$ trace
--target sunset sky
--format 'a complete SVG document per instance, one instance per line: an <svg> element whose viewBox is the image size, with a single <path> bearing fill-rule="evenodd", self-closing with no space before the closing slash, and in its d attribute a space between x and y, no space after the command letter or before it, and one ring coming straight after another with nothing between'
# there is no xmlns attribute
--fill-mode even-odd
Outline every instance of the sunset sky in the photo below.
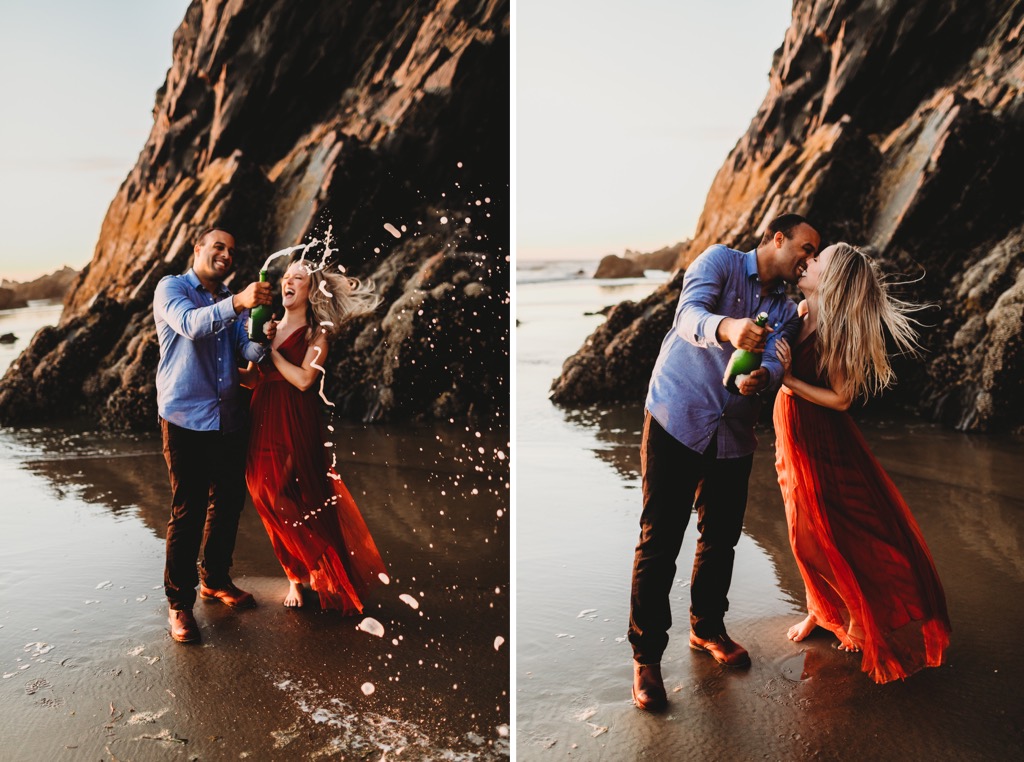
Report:
<svg viewBox="0 0 1024 762"><path fill-rule="evenodd" d="M596 258L630 248L647 252L691 237L715 173L749 124L766 94L773 53L782 43L791 18L791 0L737 0L714 3L691 0L637 0L628 4L608 0L522 0L517 4L516 165L517 202L516 255L521 259Z"/></svg>
<svg viewBox="0 0 1024 762"><path fill-rule="evenodd" d="M0 276L24 282L67 265L81 269L91 258L104 215L122 181L134 165L149 133L155 96L171 63L173 34L183 18L188 0L50 0L0 0L0 101L3 105L0 139Z"/></svg>

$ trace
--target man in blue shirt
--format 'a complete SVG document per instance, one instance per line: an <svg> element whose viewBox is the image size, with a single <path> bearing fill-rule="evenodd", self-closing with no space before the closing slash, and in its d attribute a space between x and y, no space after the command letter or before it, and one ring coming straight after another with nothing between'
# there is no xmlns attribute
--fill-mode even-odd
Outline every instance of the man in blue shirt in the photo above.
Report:
<svg viewBox="0 0 1024 762"><path fill-rule="evenodd" d="M800 327L795 304L785 295L784 282L795 283L820 247L820 236L802 216L787 213L770 222L756 250L744 253L717 244L706 249L687 269L673 324L662 345L649 387L641 449L643 507L633 569L628 637L634 653L633 700L640 709L663 710L667 703L660 666L671 623L670 593L675 576L676 562L692 507L697 509L699 535L692 576L689 645L730 666L748 666L748 652L727 636L724 622L736 543L740 537L756 438L754 432L762 392L777 389L784 373L773 349L779 337L786 337L792 345ZM739 384L740 395L731 392L722 384L726 366L734 348L763 352L762 366ZM768 325L762 329L753 321L758 312L768 312Z"/></svg>
<svg viewBox="0 0 1024 762"><path fill-rule="evenodd" d="M268 349L248 339L245 326L248 308L273 302L269 283L252 283L234 296L223 282L232 271L235 237L220 228L205 230L195 241L193 267L182 275L164 277L156 287L153 307L160 352L156 381L159 416L172 493L172 505L166 540L165 592L169 601L171 637L180 642L199 642L200 633L192 612L199 576L196 565L203 547L201 596L239 607L256 605L252 595L234 586L229 575L238 524L246 493L244 477L248 431L246 406L240 393L238 363L260 362ZM268 329L268 338L273 339L273 327Z"/></svg>

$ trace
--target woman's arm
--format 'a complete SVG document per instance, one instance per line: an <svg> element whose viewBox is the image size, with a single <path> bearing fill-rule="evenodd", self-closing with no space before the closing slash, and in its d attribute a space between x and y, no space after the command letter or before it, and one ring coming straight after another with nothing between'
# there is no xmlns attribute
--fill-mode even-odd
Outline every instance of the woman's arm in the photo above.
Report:
<svg viewBox="0 0 1024 762"><path fill-rule="evenodd" d="M306 353L301 366L297 366L286 359L275 349L271 350L270 357L275 367L287 381L300 390L305 391L313 385L323 372L323 364L327 356L328 346L325 334L319 333L314 338Z"/></svg>
<svg viewBox="0 0 1024 762"><path fill-rule="evenodd" d="M845 395L836 389L834 384L829 388L816 386L800 380L787 371L783 377L783 385L791 390L794 395L813 403L831 409L839 411L846 411L852 404L852 397Z"/></svg>
<svg viewBox="0 0 1024 762"><path fill-rule="evenodd" d="M785 339L779 338L776 348L777 357L784 369L782 381L783 386L782 393L791 393L814 404L838 411L846 411L852 403L852 397L842 392L842 379L831 380L831 387L821 387L805 382L791 374L792 357L790 345Z"/></svg>

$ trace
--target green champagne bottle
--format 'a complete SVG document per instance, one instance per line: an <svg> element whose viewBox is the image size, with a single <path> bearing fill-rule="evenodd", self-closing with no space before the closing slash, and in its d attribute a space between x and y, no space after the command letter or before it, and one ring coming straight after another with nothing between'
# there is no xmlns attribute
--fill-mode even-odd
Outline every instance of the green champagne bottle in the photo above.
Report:
<svg viewBox="0 0 1024 762"><path fill-rule="evenodd" d="M732 354L723 377L723 383L728 390L735 394L741 394L736 383L744 377L750 374L761 366L763 353L749 351L737 348ZM754 323L763 328L767 323L769 315L765 312L761 312L756 317Z"/></svg>
<svg viewBox="0 0 1024 762"><path fill-rule="evenodd" d="M259 305L251 309L250 314L248 332L248 336L251 341L265 343L267 338L264 332L264 326L271 316L271 307L268 305ZM268 274L266 270L261 270L259 274L259 282L267 282L268 278Z"/></svg>

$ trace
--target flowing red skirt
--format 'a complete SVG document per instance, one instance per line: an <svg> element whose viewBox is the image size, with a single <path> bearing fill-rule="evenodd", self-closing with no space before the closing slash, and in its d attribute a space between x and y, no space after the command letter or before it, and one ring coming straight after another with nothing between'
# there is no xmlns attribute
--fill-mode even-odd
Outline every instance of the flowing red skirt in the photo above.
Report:
<svg viewBox="0 0 1024 762"><path fill-rule="evenodd" d="M345 613L359 613L363 608L361 597L385 570L381 556L350 493L332 466L315 386L303 393L272 368L262 372L254 390L251 403L252 430L249 447L246 476L249 492L271 540L272 546L290 581L306 582L319 594L321 607L339 609ZM307 351L303 328L288 337L278 350L290 361L300 365Z"/></svg>
<svg viewBox="0 0 1024 762"><path fill-rule="evenodd" d="M820 625L842 638L849 637L862 649L862 668L877 684L905 678L923 667L941 666L951 631L943 589L921 531L900 493L870 451L859 429L848 414L821 407L782 391L777 397L774 410L777 470L784 500L791 545L805 584L808 611ZM794 349L794 375L811 379L816 377L812 338ZM820 378L809 382L823 385Z"/></svg>

